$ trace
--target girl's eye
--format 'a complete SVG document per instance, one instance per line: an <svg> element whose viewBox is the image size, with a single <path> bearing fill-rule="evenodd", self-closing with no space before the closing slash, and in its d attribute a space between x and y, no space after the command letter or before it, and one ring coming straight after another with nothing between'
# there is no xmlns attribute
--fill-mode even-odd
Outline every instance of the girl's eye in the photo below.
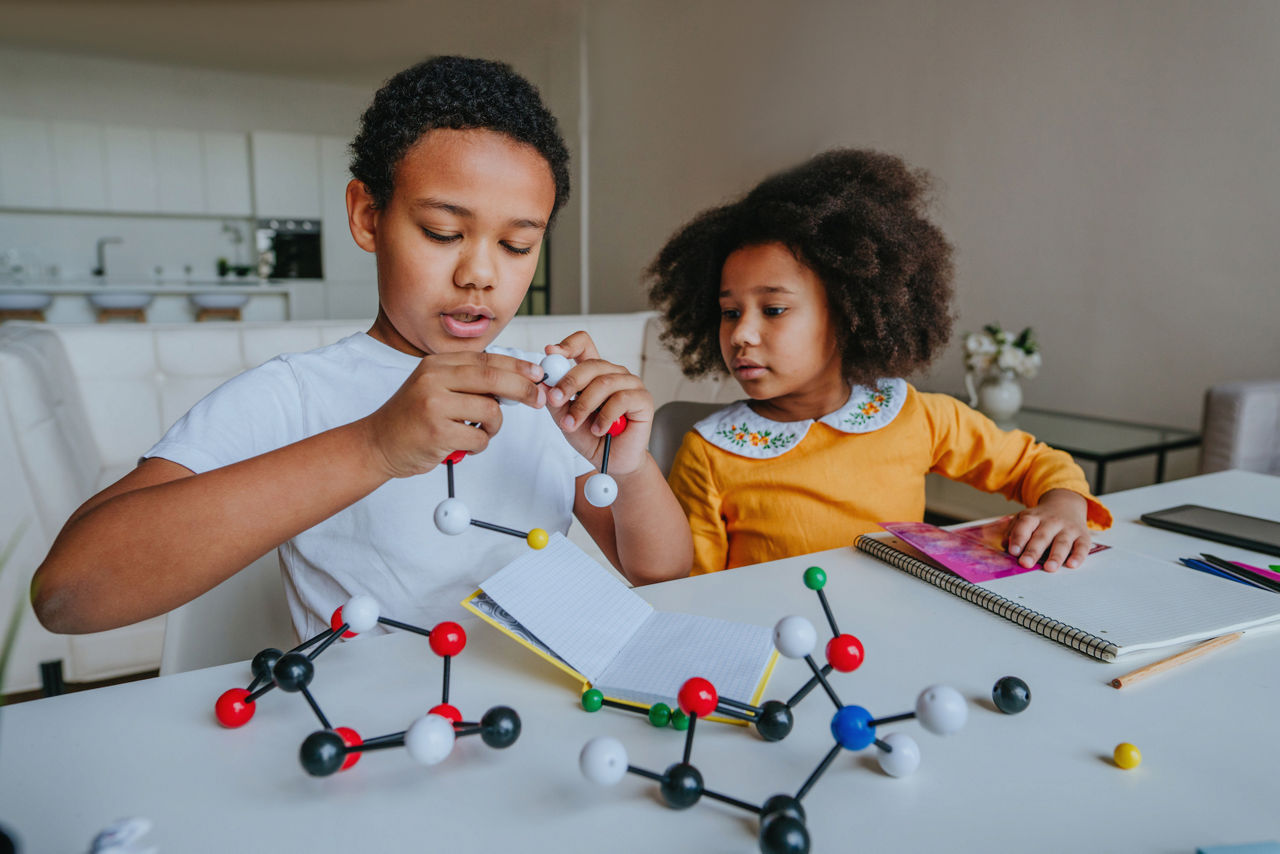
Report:
<svg viewBox="0 0 1280 854"><path fill-rule="evenodd" d="M721 309L721 315L722 319L737 319L740 315L740 311L736 309Z"/></svg>
<svg viewBox="0 0 1280 854"><path fill-rule="evenodd" d="M446 235L435 232L423 226L422 231L432 240L439 243L446 244L451 243L461 238L461 234L456 234Z"/></svg>
<svg viewBox="0 0 1280 854"><path fill-rule="evenodd" d="M774 317L782 315L788 309L784 306L768 306L763 309L763 313L767 316Z"/></svg>
<svg viewBox="0 0 1280 854"><path fill-rule="evenodd" d="M532 246L524 247L519 247L504 243L502 245L505 249L513 254L520 255L526 255L530 254L533 248Z"/></svg>

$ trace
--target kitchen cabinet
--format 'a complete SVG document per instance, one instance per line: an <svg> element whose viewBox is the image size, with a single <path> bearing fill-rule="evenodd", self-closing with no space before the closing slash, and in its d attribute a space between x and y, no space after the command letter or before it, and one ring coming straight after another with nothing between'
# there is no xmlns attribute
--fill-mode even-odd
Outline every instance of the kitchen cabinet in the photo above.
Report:
<svg viewBox="0 0 1280 854"><path fill-rule="evenodd" d="M206 212L204 180L200 134L194 131L162 129L154 131L154 138L159 197L159 211L165 213L201 214Z"/></svg>
<svg viewBox="0 0 1280 854"><path fill-rule="evenodd" d="M260 218L320 219L322 215L320 183L320 150L319 137L307 134L258 131L250 134L253 196L255 213Z"/></svg>
<svg viewBox="0 0 1280 854"><path fill-rule="evenodd" d="M53 209L57 203L54 192L54 169L50 125L43 120L8 117L0 117L0 206L15 208Z"/></svg>
<svg viewBox="0 0 1280 854"><path fill-rule="evenodd" d="M350 180L347 146L348 140L342 137L324 136L319 138L323 269L326 280L333 282L373 283L376 279L376 267L374 256L356 245L351 235L347 217L346 200L346 187ZM343 314L337 316L346 317L353 315Z"/></svg>
<svg viewBox="0 0 1280 854"><path fill-rule="evenodd" d="M51 125L55 183L55 200L59 208L73 210L97 211L106 209L106 171L103 127L99 124L86 122L56 121Z"/></svg>
<svg viewBox="0 0 1280 854"><path fill-rule="evenodd" d="M206 211L210 214L247 217L252 215L253 210L249 176L250 168L248 137L245 133L225 132L206 132L201 135L203 159L203 173Z"/></svg>
<svg viewBox="0 0 1280 854"><path fill-rule="evenodd" d="M129 213L145 213L159 210L159 189L156 165L153 133L149 128L107 126L104 131L106 162L106 201L108 210Z"/></svg>

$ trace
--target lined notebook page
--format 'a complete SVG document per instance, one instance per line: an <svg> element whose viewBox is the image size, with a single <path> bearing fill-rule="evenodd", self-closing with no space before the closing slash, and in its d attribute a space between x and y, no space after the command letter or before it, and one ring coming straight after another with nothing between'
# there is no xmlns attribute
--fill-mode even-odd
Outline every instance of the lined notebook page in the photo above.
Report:
<svg viewBox="0 0 1280 854"><path fill-rule="evenodd" d="M588 680L594 682L653 612L653 608L614 576L559 533L553 533L546 548L528 552L485 581L482 586L484 591L542 643Z"/></svg>
<svg viewBox="0 0 1280 854"><path fill-rule="evenodd" d="M708 679L721 696L749 703L766 670L773 653L772 632L770 628L675 612L655 611L593 685L609 697L650 705L662 701L674 707L679 689L687 679L697 676Z"/></svg>
<svg viewBox="0 0 1280 854"><path fill-rule="evenodd" d="M1115 547L1090 555L1081 568L1053 573L1035 572L984 582L979 586L1047 616L1116 643L1120 654L1211 637L1280 619L1280 594L1252 588L1189 569L1172 562Z"/></svg>

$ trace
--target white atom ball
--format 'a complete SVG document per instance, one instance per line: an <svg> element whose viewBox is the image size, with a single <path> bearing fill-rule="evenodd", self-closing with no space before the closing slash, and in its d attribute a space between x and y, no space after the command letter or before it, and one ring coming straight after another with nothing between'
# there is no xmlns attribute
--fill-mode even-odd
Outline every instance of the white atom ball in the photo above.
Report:
<svg viewBox="0 0 1280 854"><path fill-rule="evenodd" d="M459 498L448 498L440 503L434 511L434 521L437 528L443 533L450 535L457 535L463 533L471 523L471 515L467 506Z"/></svg>
<svg viewBox="0 0 1280 854"><path fill-rule="evenodd" d="M434 765L446 758L450 753L454 745L455 735L452 722L443 716L428 713L414 721L405 732L405 746L410 756L422 765Z"/></svg>
<svg viewBox="0 0 1280 854"><path fill-rule="evenodd" d="M892 747L891 751L878 750L878 760L881 768L889 775L895 777L905 777L911 775L918 767L920 763L920 751L918 745L910 735L900 732L894 732L883 737L882 741Z"/></svg>
<svg viewBox="0 0 1280 854"><path fill-rule="evenodd" d="M575 365L572 361L560 354L550 354L541 360L540 364L545 373L543 380L548 386L555 386L569 371Z"/></svg>
<svg viewBox="0 0 1280 854"><path fill-rule="evenodd" d="M811 654L816 644L816 630L810 621L800 616L786 616L776 624L773 635L774 644L780 654L788 658L799 659Z"/></svg>
<svg viewBox="0 0 1280 854"><path fill-rule="evenodd" d="M921 692L916 703L916 715L921 724L926 730L939 735L948 735L959 731L965 724L967 717L967 705L962 695L958 691L948 686L939 684L928 687Z"/></svg>
<svg viewBox="0 0 1280 854"><path fill-rule="evenodd" d="M582 773L589 780L600 785L614 785L625 776L628 766L628 757L624 746L617 738L603 736L592 739L585 744L580 754L579 762Z"/></svg>
<svg viewBox="0 0 1280 854"><path fill-rule="evenodd" d="M584 495L590 504L596 507L608 507L617 499L617 483L609 474L598 473L589 477L584 486Z"/></svg>
<svg viewBox="0 0 1280 854"><path fill-rule="evenodd" d="M379 615L379 605L373 597L363 594L354 595L342 608L342 620L348 624L349 631L359 633L367 632L376 625Z"/></svg>

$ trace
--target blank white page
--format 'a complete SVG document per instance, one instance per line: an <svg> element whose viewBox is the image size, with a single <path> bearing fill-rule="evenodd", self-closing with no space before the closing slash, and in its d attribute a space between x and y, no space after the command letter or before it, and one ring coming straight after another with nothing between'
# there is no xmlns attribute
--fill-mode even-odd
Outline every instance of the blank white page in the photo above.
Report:
<svg viewBox="0 0 1280 854"><path fill-rule="evenodd" d="M1173 562L1115 547L1090 555L1079 569L1062 569L1054 573L1035 571L982 583L980 587L1051 618L1111 641L1118 646L1120 654L1207 638L1271 622L1280 617L1280 595L1199 572Z"/></svg>
<svg viewBox="0 0 1280 854"><path fill-rule="evenodd" d="M743 702L750 702L766 671L773 652L772 628L682 613L655 611L616 658L613 663L593 684L608 697L650 705L662 701L675 708L678 691L686 680L695 676L708 679L722 696Z"/></svg>
<svg viewBox="0 0 1280 854"><path fill-rule="evenodd" d="M594 682L652 613L654 609L606 569L559 533L554 533L544 549L531 550L482 583L482 590L539 640L589 681Z"/></svg>

